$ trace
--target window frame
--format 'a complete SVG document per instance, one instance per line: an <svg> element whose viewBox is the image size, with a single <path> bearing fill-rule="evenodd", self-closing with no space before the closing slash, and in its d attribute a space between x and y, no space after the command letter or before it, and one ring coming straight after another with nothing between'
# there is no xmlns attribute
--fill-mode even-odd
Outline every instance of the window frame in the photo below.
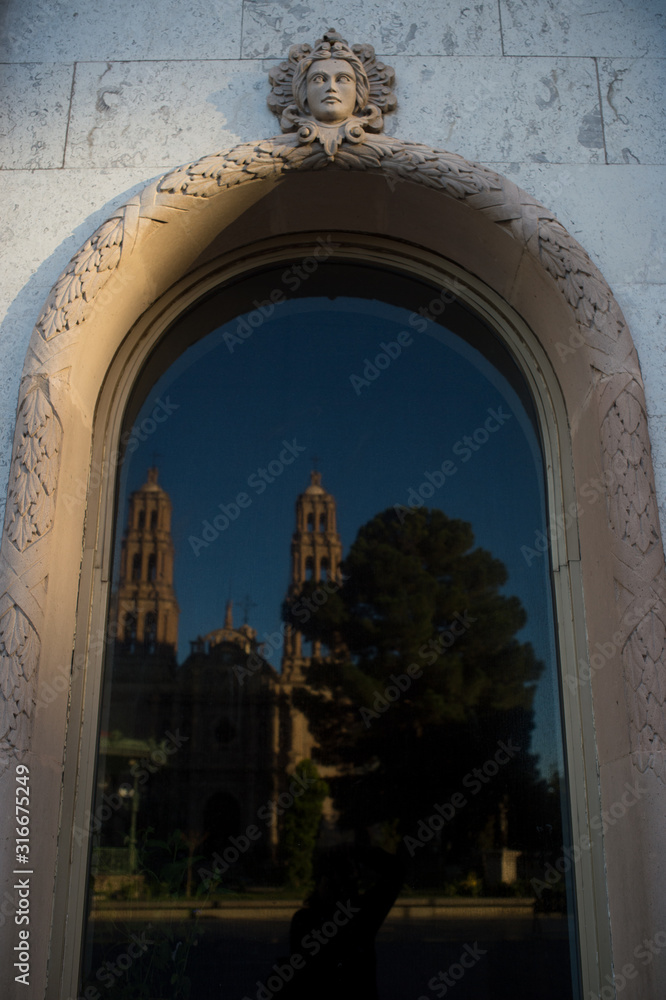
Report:
<svg viewBox="0 0 666 1000"><path fill-rule="evenodd" d="M547 503L549 518L564 518L565 529L554 536L551 553L562 683L562 705L573 844L588 836L594 845L575 866L579 943L583 996L600 989L612 968L603 846L593 834L592 819L601 815L590 687L579 685L574 692L563 680L588 655L577 517L564 517L576 502L571 441L564 396L547 353L527 324L502 297L466 270L436 254L393 241L336 232L333 258L391 268L451 291L497 333L522 372L531 393L538 420L547 475ZM91 643L91 636L105 633L109 596L118 466L108 460L120 442L127 403L136 386L148 377L146 363L157 364L154 349L173 322L201 299L242 275L308 256L328 234L314 232L295 241L259 240L240 257L234 253L208 262L179 280L139 319L121 345L107 373L99 399L93 431L92 466L106 471L89 489L78 620L89 623L88 629L78 629L74 657L83 656L88 668L73 679L68 750L62 816L70 814L77 829L83 829L93 794L103 649ZM59 868L56 889L53 954L64 954L62 982L50 977L47 996L77 995L86 890L86 849L80 862L64 872ZM74 846L65 819L62 831L71 860ZM165 356L158 366L164 372L174 358Z"/></svg>

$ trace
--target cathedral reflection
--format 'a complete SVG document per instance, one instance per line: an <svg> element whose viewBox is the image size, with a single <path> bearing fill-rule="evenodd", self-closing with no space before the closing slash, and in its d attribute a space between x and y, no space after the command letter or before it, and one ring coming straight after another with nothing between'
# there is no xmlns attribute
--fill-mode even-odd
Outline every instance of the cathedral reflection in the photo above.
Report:
<svg viewBox="0 0 666 1000"><path fill-rule="evenodd" d="M179 609L174 583L175 557L171 529L172 503L152 467L143 486L130 496L111 617L117 638L105 670L96 801L90 823L92 846L84 983L93 981L139 925L161 927L151 957L128 968L119 997L163 997L195 985L201 997L264 997L278 969L294 971L278 988L283 996L404 997L443 962L442 920L457 942L484 934L487 941L516 941L480 965L474 982L487 984L478 996L508 998L541 967L551 970L542 997L565 996L569 980L568 923L572 918L563 881L536 899L529 885L559 857L564 840L558 775L541 776L532 746L534 685L543 668L529 644L516 639L526 618L519 600L501 593L506 567L475 544L470 524L436 510L384 511L362 527L346 558L336 526L336 502L315 470L296 502L282 625L261 642L246 613L242 624L230 599L221 626L192 640L185 662L177 663ZM363 915L301 969L305 942L340 917L342 904ZM515 947L531 941L517 964Z"/></svg>
<svg viewBox="0 0 666 1000"><path fill-rule="evenodd" d="M308 651L301 633L285 624L262 643L248 621L235 625L232 600L228 601L223 626L190 642L191 653L180 666L176 658L179 610L174 585L174 548L171 536L172 501L158 482L158 468L150 468L146 483L131 495L127 523L122 542L119 583L115 597L116 642L111 668L107 670L105 706L101 740L103 759L97 809L114 793L125 799L110 821L103 824L93 861L96 892L127 890L126 875L136 873L137 838L145 830L164 838L175 829L197 844L197 856L218 857L250 827L260 826L262 834L236 865L226 884L275 883L286 860L280 849L281 817L296 766L312 756L313 742L304 714L294 705L294 692L305 684L311 658L323 655L320 642L311 643ZM299 594L305 581L321 581L323 595L336 588L343 549L336 526L336 501L321 485L321 473L312 471L309 485L296 501L296 528L291 540L289 599ZM331 821L331 804L328 798L323 813ZM279 671L268 661L279 657ZM141 884L135 879L134 892L141 893ZM304 617L313 613L303 604Z"/></svg>

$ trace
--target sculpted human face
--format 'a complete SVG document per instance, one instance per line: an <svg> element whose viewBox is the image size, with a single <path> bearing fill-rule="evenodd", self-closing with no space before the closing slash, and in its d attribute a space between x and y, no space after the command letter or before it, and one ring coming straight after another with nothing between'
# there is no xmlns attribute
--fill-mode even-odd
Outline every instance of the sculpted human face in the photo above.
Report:
<svg viewBox="0 0 666 1000"><path fill-rule="evenodd" d="M354 70L345 60L331 58L314 62L307 72L307 98L310 111L317 120L327 123L338 123L353 115L356 101L356 80Z"/></svg>

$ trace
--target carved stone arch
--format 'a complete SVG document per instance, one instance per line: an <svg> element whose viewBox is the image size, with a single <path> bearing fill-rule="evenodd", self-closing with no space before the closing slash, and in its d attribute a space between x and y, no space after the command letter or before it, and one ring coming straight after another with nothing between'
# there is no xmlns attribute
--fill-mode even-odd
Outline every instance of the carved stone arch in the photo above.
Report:
<svg viewBox="0 0 666 1000"><path fill-rule="evenodd" d="M617 783L643 774L655 791L666 782L664 556L657 512L643 386L633 341L609 287L588 256L548 210L499 174L454 155L391 139L341 149L334 163L308 146L291 147L279 139L240 146L171 172L150 185L95 231L55 283L33 333L21 383L5 526L0 553L0 641L4 655L0 701L0 785L11 788L13 759L33 760L35 779L50 826L41 846L41 899L52 895L60 814L66 827L73 812L74 791L66 787L60 798L70 681L82 676L81 703L69 705L70 735L80 712L96 704L98 679L85 675L86 657L101 645L93 616L72 660L78 594L90 588L89 569L109 556L82 550L85 518L96 523L84 538L108 539L110 528L90 498L114 465L108 452L100 469L90 465L99 395L121 390L109 382L109 373L123 345L142 336L141 316L178 309L169 293L187 274L213 273L216 259L248 261L257 242L282 244L344 234L402 246L406 255L431 254L474 277L511 308L531 330L560 386L575 482L579 490L592 482L603 487L603 503L581 502L565 529L576 548L576 527L580 524L580 562L574 557L570 571L581 574L589 652L604 658L591 680L596 732L586 731L587 754L598 755L604 800L610 805ZM631 838L617 832L608 879L611 908L623 902L619 859ZM657 814L644 807L646 852L657 852ZM641 935L619 935L614 957L620 965ZM642 927L646 919L637 902L625 917ZM84 887L80 877L69 898L72 906L80 905ZM648 884L640 857L632 866L639 886ZM46 977L46 957L35 968L37 987ZM137 378L137 361L121 375L126 384ZM48 941L48 908L36 928ZM13 842L12 824L5 819L7 843ZM118 436L119 416L108 433Z"/></svg>

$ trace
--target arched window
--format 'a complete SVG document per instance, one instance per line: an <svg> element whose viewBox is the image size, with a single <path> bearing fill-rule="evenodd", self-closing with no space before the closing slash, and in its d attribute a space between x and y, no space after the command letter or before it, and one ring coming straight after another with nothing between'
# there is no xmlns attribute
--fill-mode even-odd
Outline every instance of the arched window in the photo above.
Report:
<svg viewBox="0 0 666 1000"><path fill-rule="evenodd" d="M337 263L319 267L300 294L285 301L274 319L236 346L233 339L240 320L228 303L263 301L280 282L283 269L256 276L183 318L164 338L162 370L177 409L165 428L124 461L123 490L137 488L155 447L165 455L159 474L175 511L174 583L181 605L179 670L163 672L159 680L188 739L164 784L159 839L176 837L175 818L206 859L188 868L186 847L180 847L183 879L173 892L214 901L239 883L284 887L311 878L313 857L300 855L287 817L217 874L211 845L226 860L220 829L242 829L291 779L287 761L345 761L336 779L328 840L352 843L359 827L399 832L410 887L435 902L430 931L415 921L399 932L401 949L417 948L400 969L385 956L385 975L402 977L401 996L417 995L444 961L441 943L452 900L491 898L496 929L483 930L493 962L478 962L479 995L506 981L507 996L529 995L532 966L547 963L550 973L545 995L580 997L573 872L563 871L556 893L542 904L530 887L561 855L571 821L561 710L562 693L549 547L525 554L536 534L548 537L547 470L537 406L520 365L492 327L471 308L426 281L368 265L360 282L356 265ZM281 618L295 498L326 487L333 493L345 546L342 567L347 585L288 594L305 634L300 657L290 652ZM220 613L220 592L252 593L257 606L237 634L248 665L217 674L203 652L188 660L189 641ZM202 721L215 699L231 707L242 760L216 742L216 757L203 766ZM263 974L252 961L258 938L248 927L226 965L232 992L245 995ZM108 664L105 712L126 697L129 684L153 684L155 675L127 679L120 661ZM99 966L105 941L92 897L95 916L88 924L82 989ZM189 427L213 425L224 463L205 463ZM315 537L305 564L306 581L330 579L330 557L318 552L330 540ZM158 370L131 411L139 421L162 391ZM274 698L283 716L266 713L271 732L258 739L256 721L264 698ZM156 721L144 716L126 738L157 739ZM204 1000L206 992L204 947L189 975ZM504 942L508 920L529 961L520 964ZM323 485L308 484L309 468L303 454L318 453ZM201 337L181 354L173 348L196 321ZM307 532L326 532L326 515L308 514ZM112 761L99 744L99 786ZM231 789L213 798L215 809L201 810L214 785ZM319 700L306 697L307 677L317 679ZM225 820L227 794L240 804ZM149 555L148 577L155 579L155 555ZM140 857L138 871L147 871L152 859ZM470 934L481 935L481 923L470 923ZM272 670L263 669L257 641ZM137 830L148 820L138 807ZM534 934L547 921L549 934Z"/></svg>
<svg viewBox="0 0 666 1000"><path fill-rule="evenodd" d="M151 531L155 531L157 529L158 519L158 513L155 509L151 512L150 523L150 527Z"/></svg>
<svg viewBox="0 0 666 1000"><path fill-rule="evenodd" d="M150 553L148 557L148 580L151 582L155 582L157 578L157 557L155 553Z"/></svg>
<svg viewBox="0 0 666 1000"><path fill-rule="evenodd" d="M146 647L146 651L150 654L154 654L156 650L157 630L157 612L150 611L146 613L144 627L144 643Z"/></svg>
<svg viewBox="0 0 666 1000"><path fill-rule="evenodd" d="M141 553L135 553L132 558L132 580L136 582L136 581L140 581L141 577L142 560Z"/></svg>
<svg viewBox="0 0 666 1000"><path fill-rule="evenodd" d="M124 648L125 652L132 653L136 652L137 630L137 615L135 611L131 611L126 613L124 620Z"/></svg>
<svg viewBox="0 0 666 1000"><path fill-rule="evenodd" d="M138 514L138 522L137 526L139 531L143 531L145 527L145 510L140 510Z"/></svg>

